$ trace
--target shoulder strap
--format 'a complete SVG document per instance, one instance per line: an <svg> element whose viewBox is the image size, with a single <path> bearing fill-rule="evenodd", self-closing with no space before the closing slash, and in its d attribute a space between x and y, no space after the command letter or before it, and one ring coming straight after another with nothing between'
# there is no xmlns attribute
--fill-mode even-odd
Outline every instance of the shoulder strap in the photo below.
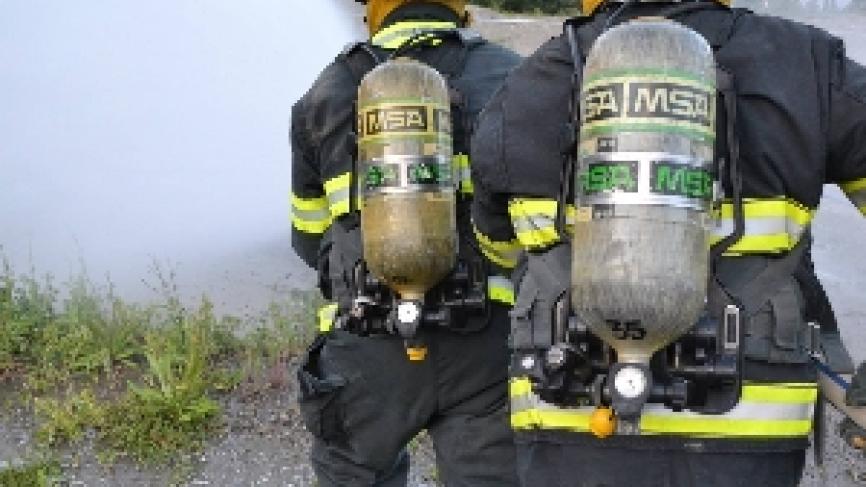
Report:
<svg viewBox="0 0 866 487"><path fill-rule="evenodd" d="M580 122L580 96L582 85L585 56L577 29L587 22L582 17L567 20L564 26L564 33L567 40L573 67L571 79L571 95L569 105L569 118L562 127L561 139L561 150L563 161L560 180L561 182L558 200L555 226L561 238L566 235L565 228L568 198L573 195L573 180L576 163L577 139L577 132Z"/></svg>
<svg viewBox="0 0 866 487"><path fill-rule="evenodd" d="M383 61L383 60L371 45L367 42L357 42L348 44L338 56L344 63L351 73L356 85L360 83L361 79L371 70Z"/></svg>

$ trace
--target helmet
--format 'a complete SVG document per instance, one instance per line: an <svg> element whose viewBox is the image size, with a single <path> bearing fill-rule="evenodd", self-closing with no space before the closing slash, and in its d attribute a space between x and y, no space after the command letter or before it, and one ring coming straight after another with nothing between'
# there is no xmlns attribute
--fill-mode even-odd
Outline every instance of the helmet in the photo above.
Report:
<svg viewBox="0 0 866 487"><path fill-rule="evenodd" d="M402 6L412 3L426 3L439 4L447 7L462 17L466 10L466 0L426 0L422 2L415 0L355 0L366 5L366 21L371 34L378 32L382 23L390 13Z"/></svg>
<svg viewBox="0 0 866 487"><path fill-rule="evenodd" d="M606 0L580 0L580 8L581 14L588 16L593 14L597 8L601 6ZM715 0L716 2L727 6L731 6L731 0ZM643 0L637 0L639 2Z"/></svg>

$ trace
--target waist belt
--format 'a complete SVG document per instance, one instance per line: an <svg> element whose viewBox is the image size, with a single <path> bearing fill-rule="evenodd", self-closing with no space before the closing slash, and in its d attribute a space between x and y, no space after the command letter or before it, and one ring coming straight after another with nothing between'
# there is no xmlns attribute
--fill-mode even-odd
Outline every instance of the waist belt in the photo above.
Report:
<svg viewBox="0 0 866 487"><path fill-rule="evenodd" d="M641 435L675 435L706 438L775 439L805 437L809 435L812 429L814 410L818 394L817 383L753 383L743 384L741 400L730 412L720 415L707 415L690 412L676 412L657 404L648 404L644 408L640 423ZM512 379L510 386L511 412L511 425L516 430L559 430L575 432L589 432L589 421L595 407L562 408L543 401L533 392L530 381L525 378Z"/></svg>
<svg viewBox="0 0 866 487"><path fill-rule="evenodd" d="M514 292L512 284L510 280L503 276L489 276L488 279L487 293L488 299L501 305L512 306L514 303ZM330 303L321 307L318 311L318 329L320 333L326 333L332 330L337 316L338 308L337 303Z"/></svg>

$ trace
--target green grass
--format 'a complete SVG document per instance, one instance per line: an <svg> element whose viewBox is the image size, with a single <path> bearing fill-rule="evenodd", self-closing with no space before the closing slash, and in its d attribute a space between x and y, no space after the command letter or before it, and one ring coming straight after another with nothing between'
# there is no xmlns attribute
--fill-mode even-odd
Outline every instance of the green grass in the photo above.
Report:
<svg viewBox="0 0 866 487"><path fill-rule="evenodd" d="M8 468L0 470L0 486L7 487L45 487L56 484L52 481L60 474L58 463L50 461L40 461L21 467Z"/></svg>
<svg viewBox="0 0 866 487"><path fill-rule="evenodd" d="M79 442L92 430L100 457L107 463L122 457L144 463L167 462L185 452L198 451L207 439L222 426L219 396L233 392L238 386L281 387L288 381L287 363L315 333L314 311L319 302L318 293L293 290L282 303L274 303L264 315L246 322L236 318L215 316L212 304L204 297L197 306L186 307L179 298L171 278L158 274L160 297L159 303L144 305L126 303L110 290L102 292L82 276L58 288L50 278L37 278L34 272L20 277L5 263L0 269L0 378L18 382L21 402L30 405L37 420L36 438L40 446L50 449ZM17 473L7 470L2 475L35 475L42 470L36 467ZM0 477L2 487L11 482Z"/></svg>

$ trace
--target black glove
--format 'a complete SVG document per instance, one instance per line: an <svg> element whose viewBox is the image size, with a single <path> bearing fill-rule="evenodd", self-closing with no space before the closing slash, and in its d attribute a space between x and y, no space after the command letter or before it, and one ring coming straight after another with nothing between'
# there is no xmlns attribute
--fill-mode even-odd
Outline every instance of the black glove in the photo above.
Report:
<svg viewBox="0 0 866 487"><path fill-rule="evenodd" d="M513 274L516 292L516 304L510 313L512 320L511 349L520 350L545 350L554 344L553 325L557 303L565 297L570 283L571 257L571 247L566 243L560 243L544 252L529 252Z"/></svg>
<svg viewBox="0 0 866 487"><path fill-rule="evenodd" d="M866 406L866 362L860 364L849 388L846 395L846 404L853 407L862 407ZM851 419L846 417L839 426L839 433L846 443L853 448L860 450L866 450L866 430L858 425Z"/></svg>
<svg viewBox="0 0 866 487"><path fill-rule="evenodd" d="M839 434L848 445L852 448L863 451L866 450L866 430L861 427L848 417L846 417L839 425Z"/></svg>
<svg viewBox="0 0 866 487"><path fill-rule="evenodd" d="M862 407L866 406L866 362L860 364L852 380L851 386L849 388L846 395L846 404L855 407Z"/></svg>

